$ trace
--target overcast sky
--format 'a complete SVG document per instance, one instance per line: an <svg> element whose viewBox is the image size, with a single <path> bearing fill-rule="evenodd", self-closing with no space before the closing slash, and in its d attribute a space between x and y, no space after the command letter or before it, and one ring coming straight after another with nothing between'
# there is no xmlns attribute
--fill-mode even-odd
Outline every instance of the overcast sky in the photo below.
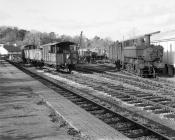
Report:
<svg viewBox="0 0 175 140"><path fill-rule="evenodd" d="M0 0L0 25L15 26L29 30L37 30L43 32L54 32L59 34L74 35L79 35L81 30L83 31L85 36L91 38L97 35L103 38L108 37L114 40L121 40L124 36L124 38L128 38L129 36L147 33L156 31L161 30L161 31L166 30L175 29L175 0Z"/></svg>

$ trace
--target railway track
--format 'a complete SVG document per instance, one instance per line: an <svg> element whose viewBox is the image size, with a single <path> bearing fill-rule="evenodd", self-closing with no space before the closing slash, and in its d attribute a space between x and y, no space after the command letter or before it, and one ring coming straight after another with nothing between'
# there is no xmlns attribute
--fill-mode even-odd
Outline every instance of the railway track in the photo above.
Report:
<svg viewBox="0 0 175 140"><path fill-rule="evenodd" d="M174 82L170 81L167 80L163 78L158 76L159 77L151 79L143 78L142 78L133 74L126 71L123 71L122 69L121 73L125 75L132 76L130 77L143 80L147 83L151 83L154 84L158 86L165 86L175 88Z"/></svg>
<svg viewBox="0 0 175 140"><path fill-rule="evenodd" d="M102 80L97 80L96 77L87 77L86 79L86 75L82 76L79 75L79 74L75 76L66 76L66 78L68 78L79 83L88 85L96 90L105 92L112 96L117 98L126 103L134 105L136 107L141 108L147 111L153 111L151 112L155 114L166 115L164 116L170 119L175 119L175 105L174 101L169 98L165 98L160 96L155 95L151 93L143 92L129 89L124 87L120 85L115 84L116 81L105 81L106 79L102 78Z"/></svg>
<svg viewBox="0 0 175 140"><path fill-rule="evenodd" d="M145 100L140 97L140 98L132 96L126 96L127 92L131 93L131 90L126 90L120 89L124 87L119 87L115 85L114 85L111 87L111 85L116 82L114 80L112 83L108 83L105 81L98 81L94 75L90 75L94 78L85 78L85 77L90 74L80 75L82 74L78 73L77 77L73 77L76 75L66 75L58 73L53 73L53 79L56 75L60 75L66 78L66 79L70 79L71 81L75 81L83 85L87 85L98 91L100 91L106 93L110 93L110 95L116 99L121 99L119 100L123 102L121 103L129 104L130 107L131 105L135 108L137 108L137 110L132 110L132 112L141 112L140 110L140 109L144 109L146 111L141 111L144 112L151 112L159 117L159 120L161 120L162 116L166 116L167 119L168 117L169 122L164 124L174 130L174 125L172 125L170 124L170 120L174 120L175 116L173 111L171 111L172 107L170 110L167 108L167 106L160 105L156 100L157 96L150 98L156 101L154 102L148 99L147 100L145 99ZM157 128L161 128L163 130L159 130L163 132L167 131L167 127L166 130L157 124L153 126L149 126L157 130ZM149 115L150 117L145 117L141 115L143 119L144 118L150 118L150 120L152 120L150 115ZM89 94L88 92L86 93L86 90L84 90L78 89L85 93L88 94ZM109 104L113 104L113 101L109 100ZM133 91L133 93L135 93L139 94L138 91ZM162 102L166 102L168 100L163 100L162 98ZM105 103L108 99L107 100L106 97L102 99L106 100L105 101ZM145 93L145 97L149 94L147 93ZM53 72L49 70L48 72L51 73ZM90 94L93 94L92 92L90 90ZM174 133L173 131L173 133L169 133L170 135ZM105 87L108 85L110 87ZM99 98L100 94L99 96L95 98ZM161 100L159 97L159 101ZM112 88L115 88L115 90L113 89ZM160 122L158 121L157 121L158 123ZM149 123L148 121L147 125ZM115 102L114 105L115 107Z"/></svg>
<svg viewBox="0 0 175 140"><path fill-rule="evenodd" d="M169 113L170 112L166 107L162 108L158 108L159 104L155 103L150 101L151 104L152 102L152 106L148 104L148 101L145 101L144 105L141 101L143 99L137 99L131 98L128 100L124 94L125 93L116 94L120 91L114 91L111 86L115 81L114 81L111 83L107 83L103 81L97 81L94 76L95 75L90 75L94 78L93 79L89 79L85 78L87 74L81 76L81 75L79 72L76 78L74 76L76 75L66 75L58 73L51 71L50 70L45 73L51 73L53 72L53 76L52 74L46 75L50 77L54 76L53 77L53 79L55 79L54 77L58 75L60 75L66 78L66 79L70 79L71 81L75 81L83 85L88 85L88 86L93 88L94 89L98 92L100 91L104 93L109 93L115 98L114 101L110 101L112 100L106 98L106 96L103 98L100 97L102 96L100 95L94 97L96 98L100 98L106 102L110 103L108 104L113 104L113 106L115 106L117 101L115 99L123 99L123 101L121 100L123 103L131 105L134 107L134 110L132 110L132 116L131 114L128 116L132 117L133 116L133 112L141 112L140 109L141 108L145 108L146 111L141 111L144 112L148 112L153 111L151 112L159 116L158 116L160 121L162 117L162 115L168 115L166 116L170 118L168 119L174 118L174 116L173 112ZM150 126L148 127L151 127L157 130L160 128L162 128L158 131L169 133L167 134L172 135L174 132L171 133L171 129L169 132L168 128L163 127L159 125L159 120L158 123ZM86 93L86 90L80 88L79 90L87 94L93 94L98 95L95 93L91 93L94 91L87 91ZM164 124L167 126L174 129L174 126L170 124L170 120L167 125L167 123ZM151 121L152 120L151 117L149 114L150 117L146 116L145 117L141 115L143 117L140 117L146 119L146 121L147 121L149 117ZM120 89L122 88L115 85L112 86L119 89L117 90L122 90ZM150 124L150 122L149 121L145 123L142 123L145 125ZM58 81L64 81L64 79L55 80ZM106 85L110 86L110 88L105 87ZM142 121L143 120L139 118L139 120L137 118L138 122L140 120ZM124 92L131 92L131 90L127 91ZM73 88L77 86L78 85L74 85ZM135 117L132 118L135 120ZM137 109L137 110L135 109L136 107ZM97 85L100 84L102 85ZM115 95L117 94L118 96ZM117 107L119 106L118 104ZM95 82L94 80L95 78ZM145 120L143 121L145 122ZM151 123L152 124L152 121Z"/></svg>
<svg viewBox="0 0 175 140"><path fill-rule="evenodd" d="M91 97L79 95L78 93L70 91L70 90L46 79L24 68L17 65L14 65L34 78L38 80L44 84L45 85L54 90L58 93L65 97L74 103L87 111L104 122L128 137L132 139L138 140L143 139L165 140L170 140L174 138L170 137L169 137L154 130L139 123L134 121L127 117L123 116L120 114L96 102L96 99L95 99Z"/></svg>
<svg viewBox="0 0 175 140"><path fill-rule="evenodd" d="M139 77L135 75L134 76L130 73L123 71L121 71L120 75L119 73L107 72L105 70L101 70L100 68L88 67L89 66L84 67L79 67L78 70L80 71L92 73L95 72L99 73L103 73L103 76L110 77L114 79L120 80L122 81L129 82L131 84L137 85L136 84L142 87L143 88L147 88L159 90L162 89L162 90L170 93L175 91L175 88L174 83L163 81L161 79L161 83L159 78L157 79L152 79L152 80L144 78ZM151 86L150 84L151 82Z"/></svg>
<svg viewBox="0 0 175 140"><path fill-rule="evenodd" d="M119 80L135 85L137 85L143 88L144 89L149 89L147 88L157 90L161 92L161 91L163 92L167 92L171 95L174 95L171 93L175 93L175 86L172 84L163 82L163 83L159 81L159 82L154 80L146 79L140 77L134 76L136 77L124 75L115 73L116 74L112 73L107 73L103 75L106 77L111 78L115 80Z"/></svg>

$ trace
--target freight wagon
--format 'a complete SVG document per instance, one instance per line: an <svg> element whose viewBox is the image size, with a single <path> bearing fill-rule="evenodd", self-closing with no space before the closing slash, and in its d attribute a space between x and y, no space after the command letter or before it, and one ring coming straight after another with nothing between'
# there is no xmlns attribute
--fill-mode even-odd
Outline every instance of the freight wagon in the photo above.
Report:
<svg viewBox="0 0 175 140"><path fill-rule="evenodd" d="M42 45L37 48L35 47L37 46L29 45L25 46L24 49L24 58L28 61L26 62L32 63L38 66L43 66L45 65L56 68L57 70L62 69L66 69L70 71L74 68L78 61L78 57L77 44L73 42L69 42L68 41L64 42L51 43L43 45Z"/></svg>
<svg viewBox="0 0 175 140"><path fill-rule="evenodd" d="M42 58L45 64L51 66L55 67L57 69L63 68L64 69L68 67L74 67L76 63L77 65L78 59L78 55L77 44L73 42L61 42L57 43L52 43L40 46L42 47L43 56Z"/></svg>
<svg viewBox="0 0 175 140"><path fill-rule="evenodd" d="M24 45L23 56L23 60L25 57L25 61L27 61L27 63L32 63L33 65L37 65L41 63L42 59L42 48L38 48L34 45L26 45L25 47Z"/></svg>
<svg viewBox="0 0 175 140"><path fill-rule="evenodd" d="M123 62L124 59L122 49L122 43L117 41L118 42L115 42L109 46L108 58L114 63L115 61L120 60Z"/></svg>
<svg viewBox="0 0 175 140"><path fill-rule="evenodd" d="M95 61L95 64L98 60L102 60L107 58L107 53L105 49L94 48L91 48L87 49L80 49L78 50L81 63L82 62L87 62L85 61L90 62L94 63Z"/></svg>

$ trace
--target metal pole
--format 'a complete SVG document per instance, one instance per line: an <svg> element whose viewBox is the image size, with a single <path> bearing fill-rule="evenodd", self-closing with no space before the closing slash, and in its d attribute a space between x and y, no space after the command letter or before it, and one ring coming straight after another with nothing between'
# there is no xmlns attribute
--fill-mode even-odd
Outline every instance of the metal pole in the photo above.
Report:
<svg viewBox="0 0 175 140"><path fill-rule="evenodd" d="M56 63L56 71L57 69L57 44L55 45L55 49L56 53L55 51L56 55L55 53L56 61L55 59Z"/></svg>
<svg viewBox="0 0 175 140"><path fill-rule="evenodd" d="M121 44L121 52L122 56L121 54L122 62L122 69L124 69L124 53L123 55L124 51L123 52L124 48L124 34L123 37L123 42Z"/></svg>
<svg viewBox="0 0 175 140"><path fill-rule="evenodd" d="M80 36L80 48L82 48L82 39L83 31L81 31Z"/></svg>

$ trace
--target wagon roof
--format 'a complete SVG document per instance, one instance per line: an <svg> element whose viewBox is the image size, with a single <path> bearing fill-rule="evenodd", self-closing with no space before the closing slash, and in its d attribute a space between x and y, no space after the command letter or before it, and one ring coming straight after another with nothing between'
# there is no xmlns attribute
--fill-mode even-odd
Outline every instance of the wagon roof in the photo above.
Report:
<svg viewBox="0 0 175 140"><path fill-rule="evenodd" d="M64 47L68 45L76 45L76 43L75 42L65 41L63 42L58 42L52 43L41 45L41 47L48 46L58 45L56 46L58 47Z"/></svg>
<svg viewBox="0 0 175 140"><path fill-rule="evenodd" d="M21 47L24 49L36 48L36 46L34 45L25 45Z"/></svg>

